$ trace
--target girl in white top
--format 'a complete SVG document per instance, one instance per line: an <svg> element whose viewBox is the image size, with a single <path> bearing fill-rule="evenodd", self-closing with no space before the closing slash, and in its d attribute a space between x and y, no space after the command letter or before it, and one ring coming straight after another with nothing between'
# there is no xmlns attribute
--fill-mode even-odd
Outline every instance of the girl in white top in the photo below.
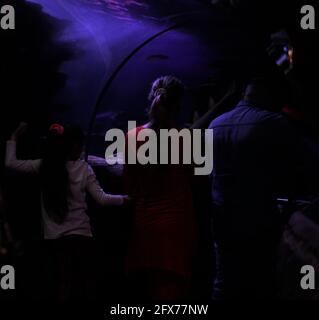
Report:
<svg viewBox="0 0 319 320"><path fill-rule="evenodd" d="M6 152L6 167L15 171L27 174L34 174L40 176L41 190L42 218L45 243L45 258L45 276L43 280L44 286L44 296L54 297L61 302L72 299L96 299L98 279L95 250L89 218L87 212L86 194L88 193L101 205L121 205L127 200L127 196L106 194L100 186L90 165L80 159L84 143L84 135L80 129L68 127L65 128L59 125L52 125L47 136L43 159L39 160L18 160L16 156L16 141L24 132L27 127L22 123L7 143Z"/></svg>
<svg viewBox="0 0 319 320"><path fill-rule="evenodd" d="M127 200L127 196L106 194L101 188L91 167L88 163L79 159L82 152L84 140L84 136L81 130L76 128L65 128L57 124L51 126L47 139L46 148L43 159L39 160L18 160L16 156L16 142L19 137L26 130L26 124L21 124L8 142L7 140L6 153L6 167L15 171L28 174L36 174L40 176L42 194L41 198L42 206L42 217L44 234L44 238L48 240L57 239L67 236L76 235L87 237L92 237L91 227L87 211L86 194L89 193L97 203L103 206L113 205L120 206Z"/></svg>

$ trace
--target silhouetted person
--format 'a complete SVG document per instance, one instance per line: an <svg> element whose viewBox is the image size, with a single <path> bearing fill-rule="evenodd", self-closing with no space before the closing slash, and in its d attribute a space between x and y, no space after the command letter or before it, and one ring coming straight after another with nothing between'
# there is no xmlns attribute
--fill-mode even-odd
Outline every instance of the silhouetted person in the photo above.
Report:
<svg viewBox="0 0 319 320"><path fill-rule="evenodd" d="M187 166L179 165L134 165L126 164L124 170L128 194L135 200L132 235L130 241L127 262L127 269L131 279L135 279L136 283L135 291L139 290L142 298L153 301L174 300L188 297L192 268L192 263L196 241L194 209L191 188L191 172ZM150 122L128 132L128 138L136 138L137 134L146 129L153 129L158 134L160 129L167 129L178 128L177 119L183 93L183 86L179 80L170 76L158 78L153 84L149 97L151 107L149 112ZM127 150L135 151L127 140ZM142 143L137 142L137 150Z"/></svg>
<svg viewBox="0 0 319 320"><path fill-rule="evenodd" d="M54 279L53 287L57 290L49 293L51 297L63 300L74 298L96 298L96 284L94 280L96 274L93 238L90 222L87 212L86 194L90 194L96 202L103 206L114 205L122 205L127 197L120 195L108 195L102 190L90 165L80 159L83 150L84 134L80 128L72 127L64 127L58 124L52 125L46 138L46 144L43 159L35 160L18 160L16 156L16 143L26 129L26 125L22 123L7 143L6 152L6 167L22 174L31 174L40 177L42 218L43 231L51 272L47 275L50 280Z"/></svg>
<svg viewBox="0 0 319 320"><path fill-rule="evenodd" d="M275 292L275 280L276 248L282 234L284 219L280 216L276 201L277 197L284 196L290 198L295 196L299 190L306 191L305 184L309 178L305 172L307 156L310 164L310 156L307 152L296 129L278 112L285 104L285 91L275 80L257 79L247 87L244 100L240 102L236 108L214 120L209 127L214 130L214 162L212 191L214 210L214 217L213 224L215 229L217 264L217 275L214 287L214 298L219 299L242 298L260 299L273 296Z"/></svg>

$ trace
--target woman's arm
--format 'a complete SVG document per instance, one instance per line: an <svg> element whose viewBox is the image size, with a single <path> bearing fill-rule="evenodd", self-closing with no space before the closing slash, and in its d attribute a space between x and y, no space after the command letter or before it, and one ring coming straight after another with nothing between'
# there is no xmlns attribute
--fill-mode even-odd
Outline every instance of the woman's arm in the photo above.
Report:
<svg viewBox="0 0 319 320"><path fill-rule="evenodd" d="M32 174L38 174L41 163L41 160L18 160L16 156L16 141L12 140L8 140L6 145L6 149L5 164L7 168L21 173Z"/></svg>
<svg viewBox="0 0 319 320"><path fill-rule="evenodd" d="M16 144L18 139L26 132L28 124L22 122L11 136L10 140L8 140L6 145L5 166L8 168L21 173L32 173L30 174L38 173L41 164L41 160L18 160L16 156Z"/></svg>
<svg viewBox="0 0 319 320"><path fill-rule="evenodd" d="M120 206L124 204L124 202L128 200L128 196L106 194L101 187L91 166L88 165L88 172L86 189L89 194L90 194L97 203L103 206L113 205L116 206Z"/></svg>

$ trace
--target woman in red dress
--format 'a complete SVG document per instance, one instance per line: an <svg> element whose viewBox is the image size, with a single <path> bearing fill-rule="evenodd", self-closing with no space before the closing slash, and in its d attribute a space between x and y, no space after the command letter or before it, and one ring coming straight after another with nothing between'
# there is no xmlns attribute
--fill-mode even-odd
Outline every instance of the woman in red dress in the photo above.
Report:
<svg viewBox="0 0 319 320"><path fill-rule="evenodd" d="M127 165L123 168L128 192L135 202L132 232L127 261L127 270L131 279L136 281L136 290L140 292L143 298L153 300L173 300L187 298L189 294L192 266L196 240L196 226L194 214L191 187L191 168L184 165ZM145 129L153 129L156 133L161 129L177 128L176 120L183 92L183 84L174 77L168 76L157 79L153 84L149 97L151 103L150 114L150 123L132 130L127 134L127 151L134 146L130 145L128 137L135 139L139 132ZM137 142L136 149L138 149L142 143Z"/></svg>

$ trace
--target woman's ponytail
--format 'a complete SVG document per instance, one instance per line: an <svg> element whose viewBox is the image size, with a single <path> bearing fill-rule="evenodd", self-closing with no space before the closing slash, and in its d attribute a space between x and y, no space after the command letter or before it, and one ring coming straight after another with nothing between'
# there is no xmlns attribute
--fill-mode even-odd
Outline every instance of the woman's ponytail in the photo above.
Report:
<svg viewBox="0 0 319 320"><path fill-rule="evenodd" d="M160 123L162 119L165 119L166 107L167 94L166 89L162 88L158 88L155 93L153 101L152 101L149 113L151 119L156 123Z"/></svg>
<svg viewBox="0 0 319 320"><path fill-rule="evenodd" d="M181 82L177 78L170 76L166 76L158 79L153 83L151 91L149 95L149 100L151 101L151 105L149 111L149 116L154 126L159 128L164 125L173 120L177 113L178 112L180 100L182 96L184 88Z"/></svg>

